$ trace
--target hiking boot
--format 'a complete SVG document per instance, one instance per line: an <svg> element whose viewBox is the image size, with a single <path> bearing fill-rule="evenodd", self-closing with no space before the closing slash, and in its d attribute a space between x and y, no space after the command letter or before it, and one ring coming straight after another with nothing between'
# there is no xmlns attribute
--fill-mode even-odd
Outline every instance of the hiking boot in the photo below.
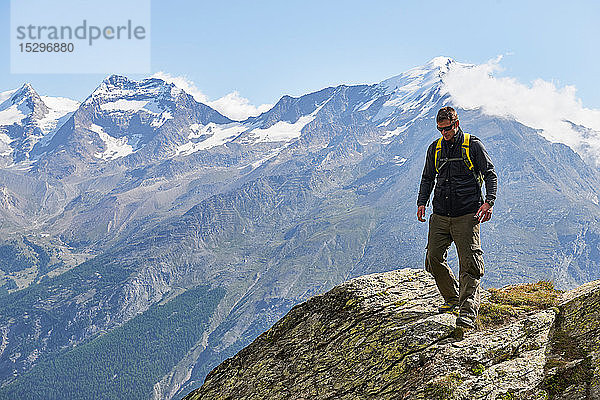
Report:
<svg viewBox="0 0 600 400"><path fill-rule="evenodd" d="M468 318L460 316L456 319L456 326L465 329L475 329L476 327L474 322L469 318Z"/></svg>
<svg viewBox="0 0 600 400"><path fill-rule="evenodd" d="M454 314L458 316L458 306L457 304L445 303L443 305L438 308L439 313L450 313Z"/></svg>

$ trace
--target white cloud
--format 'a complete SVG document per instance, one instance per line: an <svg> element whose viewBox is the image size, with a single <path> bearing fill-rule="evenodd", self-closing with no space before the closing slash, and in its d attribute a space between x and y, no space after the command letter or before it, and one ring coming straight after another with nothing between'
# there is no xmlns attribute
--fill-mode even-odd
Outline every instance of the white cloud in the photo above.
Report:
<svg viewBox="0 0 600 400"><path fill-rule="evenodd" d="M207 96L202 93L191 80L186 77L182 76L174 76L168 73L160 71L153 74L150 78L157 78L162 80L168 83L172 83L179 88L183 90L187 93L193 96L195 100L201 102L205 104L209 101Z"/></svg>
<svg viewBox="0 0 600 400"><path fill-rule="evenodd" d="M250 116L256 116L268 110L274 106L271 104L263 104L257 107L251 104L248 99L241 97L237 91L235 91L207 104L231 118L237 120L243 120Z"/></svg>
<svg viewBox="0 0 600 400"><path fill-rule="evenodd" d="M182 76L174 76L165 72L161 71L152 75L152 77L161 79L168 83L172 83L181 89L193 96L195 100L203 103L213 108L222 114L234 120L243 120L249 117L258 115L270 109L274 105L270 104L264 104L257 106L252 105L249 100L243 97L236 91L228 94L216 100L212 101L199 89L196 87L195 83L186 77Z"/></svg>
<svg viewBox="0 0 600 400"><path fill-rule="evenodd" d="M598 166L600 165L600 110L585 108L577 97L575 87L567 85L559 89L554 83L538 79L532 82L529 86L507 77L497 78L492 75L503 69L500 65L503 56L499 56L484 64L468 66L463 64L451 65L449 72L443 76L444 89L450 94L453 102L456 106L467 109L481 108L486 114L511 117L530 127L543 130L542 135L550 141L564 143L580 154L585 159ZM567 121L593 130L586 133L575 131Z"/></svg>

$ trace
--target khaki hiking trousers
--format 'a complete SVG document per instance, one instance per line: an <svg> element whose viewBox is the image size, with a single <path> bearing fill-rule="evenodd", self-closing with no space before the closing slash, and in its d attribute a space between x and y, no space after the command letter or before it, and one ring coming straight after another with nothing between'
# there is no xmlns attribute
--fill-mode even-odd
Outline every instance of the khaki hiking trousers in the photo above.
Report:
<svg viewBox="0 0 600 400"><path fill-rule="evenodd" d="M461 317L465 317L474 321L478 314L480 301L480 280L484 273L483 253L480 243L480 225L473 212L460 217L451 217L431 214L429 221L428 241L425 265L425 269L433 275L439 290L446 302L452 304L458 304ZM447 252L453 241L457 249L459 261L459 282L455 277L447 262Z"/></svg>

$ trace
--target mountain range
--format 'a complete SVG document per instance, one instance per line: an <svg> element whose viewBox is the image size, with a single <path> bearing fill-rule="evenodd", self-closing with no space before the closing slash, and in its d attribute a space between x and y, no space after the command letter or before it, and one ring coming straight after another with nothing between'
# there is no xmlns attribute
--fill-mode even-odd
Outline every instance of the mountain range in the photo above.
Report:
<svg viewBox="0 0 600 400"><path fill-rule="evenodd" d="M559 288L568 289L600 277L600 170L587 157L564 144L549 142L541 131L509 117L490 114L483 108L461 108L444 82L453 70L473 67L441 56L423 65L376 84L330 87L298 97L283 96L270 110L242 121L231 120L174 85L157 78L134 81L118 75L108 76L84 102L39 96L30 85L0 94L0 230L4 239L0 246L0 398L10 398L11 393L56 393L55 398L179 398L200 385L211 369L250 343L297 304L355 276L423 265L426 226L416 221L416 196L427 147L439 135L434 127L437 109L448 104L457 108L463 129L482 139L496 167L500 185L493 219L482 227L486 266L483 285L496 286L541 279L552 279ZM592 128L576 126L581 133L597 134ZM456 255L453 250L448 261L456 266ZM79 369L83 359L92 370Z"/></svg>

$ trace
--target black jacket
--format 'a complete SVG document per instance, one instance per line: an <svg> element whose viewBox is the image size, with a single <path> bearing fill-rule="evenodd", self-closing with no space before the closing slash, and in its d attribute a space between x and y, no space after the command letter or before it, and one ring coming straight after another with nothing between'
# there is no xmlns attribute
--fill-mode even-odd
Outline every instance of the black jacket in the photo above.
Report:
<svg viewBox="0 0 600 400"><path fill-rule="evenodd" d="M476 212L482 203L477 182L474 176L463 161L450 161L443 166L438 174L435 168L434 154L437 142L437 138L428 148L425 165L422 176L417 203L418 207L426 204L435 185L433 204L433 210L435 214L454 217ZM470 147L470 156L476 171L480 171L483 175L485 184L486 200L495 201L497 188L497 176L490 158L480 140L471 134ZM464 135L460 127L451 144L442 138L441 154L437 157L446 158L462 158L461 147Z"/></svg>

